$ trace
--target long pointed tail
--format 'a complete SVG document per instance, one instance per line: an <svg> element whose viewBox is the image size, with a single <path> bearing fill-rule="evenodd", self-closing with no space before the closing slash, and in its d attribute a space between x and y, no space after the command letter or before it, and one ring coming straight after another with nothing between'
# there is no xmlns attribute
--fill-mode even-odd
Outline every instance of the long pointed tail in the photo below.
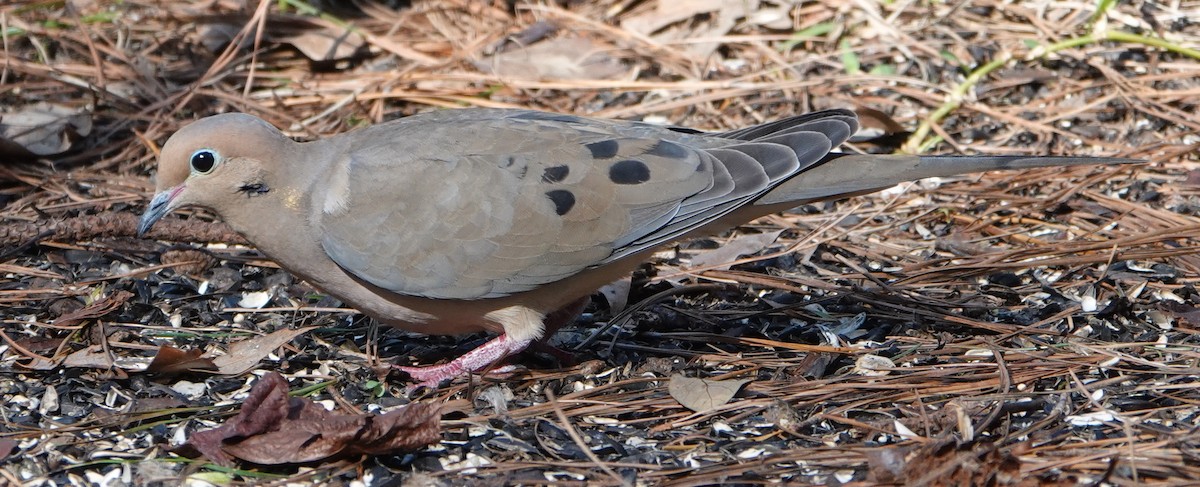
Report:
<svg viewBox="0 0 1200 487"><path fill-rule="evenodd" d="M798 205L813 201L838 198L887 188L902 182L931 177L942 177L975 172L1023 169L1041 167L1083 165L1109 165L1146 162L1141 160L1118 158L996 156L933 156L830 154L825 161L788 179L755 201L754 205L774 205L793 202Z"/></svg>

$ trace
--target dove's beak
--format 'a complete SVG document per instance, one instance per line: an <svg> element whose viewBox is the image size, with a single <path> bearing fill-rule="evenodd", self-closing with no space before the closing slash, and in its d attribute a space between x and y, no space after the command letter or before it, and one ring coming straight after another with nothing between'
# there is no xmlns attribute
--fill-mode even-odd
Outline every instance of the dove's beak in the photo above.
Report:
<svg viewBox="0 0 1200 487"><path fill-rule="evenodd" d="M140 238L160 219L174 209L173 202L180 192L186 187L181 185L168 189L158 193L154 196L145 212L141 216L137 231Z"/></svg>

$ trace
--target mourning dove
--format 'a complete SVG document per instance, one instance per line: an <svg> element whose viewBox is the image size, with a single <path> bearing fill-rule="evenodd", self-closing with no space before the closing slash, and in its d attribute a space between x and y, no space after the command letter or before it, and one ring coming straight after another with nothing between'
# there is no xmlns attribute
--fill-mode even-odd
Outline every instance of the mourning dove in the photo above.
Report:
<svg viewBox="0 0 1200 487"><path fill-rule="evenodd" d="M846 110L822 111L723 133L524 110L458 109L421 114L310 142L295 142L258 117L237 113L212 116L188 125L173 135L162 149L157 172L157 191L139 224L142 233L170 211L188 205L209 208L285 269L376 319L417 333L460 334L485 330L500 336L454 360L438 366L400 368L425 385L438 385L442 380L482 369L522 349L572 317L595 289L628 274L657 247L683 238L719 232L759 217L808 203L876 191L907 180L997 169L1134 162L1126 159L1045 157L861 155L830 152L858 130L856 115Z"/></svg>

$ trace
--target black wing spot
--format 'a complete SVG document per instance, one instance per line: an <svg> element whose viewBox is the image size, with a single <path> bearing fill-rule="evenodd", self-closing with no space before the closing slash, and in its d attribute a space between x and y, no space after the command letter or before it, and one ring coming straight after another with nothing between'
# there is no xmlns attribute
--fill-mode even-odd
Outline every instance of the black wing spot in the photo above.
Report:
<svg viewBox="0 0 1200 487"><path fill-rule="evenodd" d="M560 182L566 179L570 172L570 168L566 165L560 165L556 166L548 167L543 172L542 181L548 183L555 183Z"/></svg>
<svg viewBox="0 0 1200 487"><path fill-rule="evenodd" d="M555 206L556 213L560 216L564 215L572 209L576 201L574 194L572 192L565 190L554 190L545 193Z"/></svg>
<svg viewBox="0 0 1200 487"><path fill-rule="evenodd" d="M598 159L606 159L614 157L616 156L619 150L619 143L615 140L606 140L587 144L584 146L590 151L593 158Z"/></svg>
<svg viewBox="0 0 1200 487"><path fill-rule="evenodd" d="M672 159L685 159L690 155L690 151L682 145L665 140L661 140L652 147L645 154Z"/></svg>
<svg viewBox="0 0 1200 487"><path fill-rule="evenodd" d="M688 134L705 134L706 132L699 130L685 127L671 126L664 127L671 131L679 133Z"/></svg>
<svg viewBox="0 0 1200 487"><path fill-rule="evenodd" d="M636 160L623 160L611 165L609 173L609 177L612 182L625 185L636 184L642 183L650 179L650 169L644 162Z"/></svg>

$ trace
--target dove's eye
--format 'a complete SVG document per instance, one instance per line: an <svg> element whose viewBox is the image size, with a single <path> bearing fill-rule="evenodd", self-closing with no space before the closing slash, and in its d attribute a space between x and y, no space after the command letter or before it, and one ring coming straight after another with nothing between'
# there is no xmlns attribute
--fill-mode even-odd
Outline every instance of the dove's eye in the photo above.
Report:
<svg viewBox="0 0 1200 487"><path fill-rule="evenodd" d="M190 165L193 172L201 174L206 174L212 171L219 159L218 155L214 150L208 149L200 149L193 153L190 159Z"/></svg>

